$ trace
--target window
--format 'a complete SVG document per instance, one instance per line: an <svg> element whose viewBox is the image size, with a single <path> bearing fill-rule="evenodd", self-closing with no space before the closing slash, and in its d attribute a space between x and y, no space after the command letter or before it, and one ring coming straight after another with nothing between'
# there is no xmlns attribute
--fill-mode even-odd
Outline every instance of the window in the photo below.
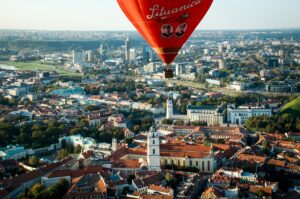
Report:
<svg viewBox="0 0 300 199"><path fill-rule="evenodd" d="M174 165L174 161L172 159L171 161L171 165Z"/></svg>
<svg viewBox="0 0 300 199"><path fill-rule="evenodd" d="M190 165L192 168L192 161L190 161Z"/></svg>
<svg viewBox="0 0 300 199"><path fill-rule="evenodd" d="M196 161L196 165L198 168L198 161Z"/></svg>
<svg viewBox="0 0 300 199"><path fill-rule="evenodd" d="M204 168L205 165L203 164L205 164L203 160L202 163L202 171L206 170Z"/></svg>
<svg viewBox="0 0 300 199"><path fill-rule="evenodd" d="M180 160L178 160L178 166L180 166Z"/></svg>
<svg viewBox="0 0 300 199"><path fill-rule="evenodd" d="M153 155L155 155L155 149L153 149Z"/></svg>
<svg viewBox="0 0 300 199"><path fill-rule="evenodd" d="M153 145L155 145L155 140L153 140Z"/></svg>
<svg viewBox="0 0 300 199"><path fill-rule="evenodd" d="M165 161L165 165L167 165L167 159L163 160Z"/></svg>
<svg viewBox="0 0 300 199"><path fill-rule="evenodd" d="M207 164L208 171L210 171L210 161L208 161Z"/></svg>

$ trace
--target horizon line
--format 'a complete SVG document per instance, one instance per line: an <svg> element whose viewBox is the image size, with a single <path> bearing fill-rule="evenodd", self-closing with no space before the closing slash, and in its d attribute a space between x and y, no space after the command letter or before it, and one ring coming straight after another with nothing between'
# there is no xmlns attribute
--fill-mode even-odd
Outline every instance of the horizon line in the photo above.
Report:
<svg viewBox="0 0 300 199"><path fill-rule="evenodd" d="M65 29L67 30L59 29L18 29L0 28L0 31L37 31L60 32L125 32L123 31L130 32L139 32L136 30L126 30L122 29L118 30L77 30L75 29L71 30ZM231 29L195 29L195 31L204 31L202 32L209 31L265 31L284 30L300 30L300 27L296 27L292 28L253 28Z"/></svg>

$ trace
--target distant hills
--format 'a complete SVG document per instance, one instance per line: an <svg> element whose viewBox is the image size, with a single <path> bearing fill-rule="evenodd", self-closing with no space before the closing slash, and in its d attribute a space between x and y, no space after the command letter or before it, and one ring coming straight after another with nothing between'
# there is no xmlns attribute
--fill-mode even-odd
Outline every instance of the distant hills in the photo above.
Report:
<svg viewBox="0 0 300 199"><path fill-rule="evenodd" d="M286 113L290 114L295 117L300 118L300 97L298 97L298 98L288 103L282 108L281 113L281 114L285 114Z"/></svg>

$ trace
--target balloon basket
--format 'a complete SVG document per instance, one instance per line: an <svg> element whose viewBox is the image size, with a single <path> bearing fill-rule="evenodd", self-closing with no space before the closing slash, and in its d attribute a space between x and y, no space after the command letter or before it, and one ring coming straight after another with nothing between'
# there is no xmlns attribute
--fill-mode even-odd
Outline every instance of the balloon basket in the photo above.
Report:
<svg viewBox="0 0 300 199"><path fill-rule="evenodd" d="M165 69L164 72L165 78L168 79L173 78L173 70L171 69Z"/></svg>

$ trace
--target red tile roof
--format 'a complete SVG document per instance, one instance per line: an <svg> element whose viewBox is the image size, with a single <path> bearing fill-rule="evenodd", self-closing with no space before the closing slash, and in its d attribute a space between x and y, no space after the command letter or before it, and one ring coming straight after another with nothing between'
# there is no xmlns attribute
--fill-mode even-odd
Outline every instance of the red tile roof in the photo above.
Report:
<svg viewBox="0 0 300 199"><path fill-rule="evenodd" d="M285 165L285 161L278 160L274 159L270 159L268 162L268 165L273 165L277 167L282 167L283 169Z"/></svg>
<svg viewBox="0 0 300 199"><path fill-rule="evenodd" d="M254 185L251 185L249 191L255 194L256 193L259 191L263 191L264 192L264 196L272 196L272 188L268 187L262 187Z"/></svg>
<svg viewBox="0 0 300 199"><path fill-rule="evenodd" d="M164 187L155 185L151 185L147 188L154 191L162 192L160 193L167 193L165 194L170 193L171 189L171 188L168 187Z"/></svg>
<svg viewBox="0 0 300 199"><path fill-rule="evenodd" d="M251 162L264 163L266 159L266 157L254 155L244 154L239 154L237 159L240 161L247 161Z"/></svg>
<svg viewBox="0 0 300 199"><path fill-rule="evenodd" d="M223 194L221 190L220 190L215 187L211 187L207 189L202 193L201 198L206 199L220 198L223 197Z"/></svg>

